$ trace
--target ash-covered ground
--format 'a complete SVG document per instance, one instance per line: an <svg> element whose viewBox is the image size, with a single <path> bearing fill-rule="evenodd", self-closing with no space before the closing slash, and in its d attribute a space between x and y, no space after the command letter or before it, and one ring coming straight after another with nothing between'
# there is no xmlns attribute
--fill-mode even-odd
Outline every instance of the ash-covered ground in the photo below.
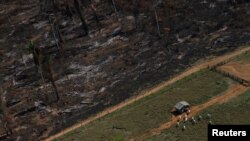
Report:
<svg viewBox="0 0 250 141"><path fill-rule="evenodd" d="M0 4L0 89L2 104L1 111L6 115L0 120L3 128L6 122L13 134L3 137L3 140L40 140L49 136L112 105L116 104L136 94L143 89L148 88L179 73L200 59L220 55L233 50L240 46L250 44L250 5L249 0L160 0L156 1L150 0L135 0L131 1L121 0L115 0L115 5L109 1L101 0L83 1L80 5L81 11L89 29L87 36L83 29L81 21L74 7L70 15L63 1L57 1L56 6L46 8L37 0L2 0ZM34 42L34 46L40 50L42 62L39 69L35 64L32 53L28 49L30 40ZM49 56L54 80L60 99L56 99L56 92L51 82L50 75L46 61ZM54 30L55 24L63 40L60 41ZM70 3L68 7L75 5ZM44 82L40 74L44 76Z"/></svg>

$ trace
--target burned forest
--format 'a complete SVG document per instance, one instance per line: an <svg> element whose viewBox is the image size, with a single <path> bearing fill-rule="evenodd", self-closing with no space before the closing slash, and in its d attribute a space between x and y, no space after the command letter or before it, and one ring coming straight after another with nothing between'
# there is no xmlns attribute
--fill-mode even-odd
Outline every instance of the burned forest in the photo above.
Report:
<svg viewBox="0 0 250 141"><path fill-rule="evenodd" d="M170 78L190 67L199 60L221 55L250 44L250 0L245 0L0 0L0 106L0 139L6 141L32 141L43 140L56 133L111 106L115 105L137 94L143 90Z"/></svg>

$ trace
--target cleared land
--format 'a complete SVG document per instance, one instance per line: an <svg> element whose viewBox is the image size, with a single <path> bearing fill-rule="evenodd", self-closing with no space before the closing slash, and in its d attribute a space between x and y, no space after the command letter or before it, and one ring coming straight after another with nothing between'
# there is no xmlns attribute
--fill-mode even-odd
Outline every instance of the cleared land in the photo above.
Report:
<svg viewBox="0 0 250 141"><path fill-rule="evenodd" d="M202 104L191 107L191 111L192 111L188 116L189 120L192 117L196 116L199 112L207 108L216 104L222 103L226 102L231 99L238 96L239 95L244 93L248 88L239 84L238 84L231 87L222 95L216 96L211 99L208 101ZM149 137L153 135L157 135L161 133L164 130L168 129L177 124L178 118L179 117L171 117L173 118L169 121L161 125L157 128L152 129L148 132L145 133L138 137L134 139L136 140L144 140ZM183 123L183 121L185 119L181 119ZM182 116L184 117L184 113Z"/></svg>
<svg viewBox="0 0 250 141"><path fill-rule="evenodd" d="M216 73L204 70L197 73L191 75L177 82L170 86L166 87L159 91L155 93L120 110L110 114L87 125L83 127L77 129L57 139L58 141L65 140L108 140L127 139L134 136L139 135L152 128L158 127L158 126L172 118L172 116L170 112L174 104L182 100L186 100L192 104L190 105L198 105L207 101L213 97L219 94L223 94L233 82L229 79L222 76Z"/></svg>
<svg viewBox="0 0 250 141"><path fill-rule="evenodd" d="M218 68L221 70L225 72L227 72L233 75L235 75L243 79L250 81L250 52L247 52L245 53L232 61Z"/></svg>
<svg viewBox="0 0 250 141"><path fill-rule="evenodd" d="M4 91L8 113L14 118L11 124L14 133L5 140L41 140L60 132L71 131L67 128L73 129L103 116L107 112L114 111L134 102L134 100L113 106L140 93L139 92L166 80L189 67L198 60L211 56L219 56L232 51L243 45L250 45L250 15L249 11L250 5L246 0L241 0L236 2L221 0L202 2L195 0L163 0L159 1L147 0L130 1L126 0L115 0L113 5L110 0L97 0L87 1L82 0L77 9L74 1L58 0L25 0L1 0L0 7L0 85ZM39 57L40 65L44 74L45 83L41 78L31 53L26 48L30 40L34 40L35 47L42 53ZM60 101L56 101L56 92L50 82L51 76L46 76L53 72L60 97ZM89 28L89 36L85 36L84 30L78 12L82 14ZM47 70L47 58L51 58L51 71ZM201 69L196 68L184 75ZM118 12L113 8L115 4ZM159 27L155 26L159 20ZM79 125L73 126L83 120Z"/></svg>
<svg viewBox="0 0 250 141"><path fill-rule="evenodd" d="M167 122L156 128L152 129L149 131L136 138L138 140L144 140L149 137L153 135L156 135L150 139L153 140L174 140L172 139L179 140L183 140L183 138L186 140L205 140L206 135L204 135L204 132L206 133L207 130L203 128L205 130L197 130L202 132L201 133L197 132L192 134L193 133L188 132L189 135L176 132L178 134L179 134L177 139L175 134L173 134L172 137L169 137L170 133L174 133L171 130L176 130L176 129L169 128L175 125L176 125L177 119L175 116L171 121ZM231 74L235 76L249 81L250 79L250 53L246 52L236 57L229 62L224 65L219 67L218 69ZM219 104L224 103L231 99L232 98L244 93L244 91L248 90L248 88L240 85L238 84L228 89L226 93L225 94L221 96L217 96L203 104L192 107L192 111L193 111L189 116L189 118L198 114L196 113L200 113L203 110L212 106L215 104ZM229 105L231 104L233 108L232 107L233 112L238 111L240 114L241 108L237 109L233 104L229 103ZM170 131L169 131L165 133L161 134L160 133L164 130L168 129L168 127ZM248 117L250 116L249 111L250 113L249 109L244 112L246 113ZM229 117L237 120L238 116L234 117L234 116ZM247 120L249 125L249 118L246 117L246 121L245 119L244 124ZM215 111L213 111L212 114L219 114ZM196 133L199 134L198 138L192 136L196 136ZM223 122L218 121L218 123L222 124L225 122L221 121ZM197 129L188 129L192 131L196 130ZM234 124L230 122L229 122L225 124ZM249 91L245 93L249 95ZM240 119L237 123L241 123ZM217 120L218 115L215 116ZM220 116L224 117L224 114ZM203 135L202 139L200 135ZM243 106L247 106L247 104ZM225 107L221 107L222 109Z"/></svg>
<svg viewBox="0 0 250 141"><path fill-rule="evenodd" d="M214 124L248 124L250 123L250 119L249 117L250 113L249 109L250 103L250 91L248 91L243 94L225 103L217 105L215 105L199 113L199 115L203 116L204 118L196 123L198 124L192 125L189 121L186 125L186 130L182 131L181 127L184 125L181 123L179 128L173 127L158 135L148 138L148 141L179 141L183 140L188 141L203 141L207 140L207 125L209 120L205 118L208 113L211 114L211 119Z"/></svg>
<svg viewBox="0 0 250 141"><path fill-rule="evenodd" d="M250 50L250 47L244 47L246 48L242 48L232 53L231 53L218 57L215 58L206 62L198 64L177 76L156 86L149 90L143 91L142 92L139 96L133 97L129 99L124 102L107 109L102 112L81 122L71 127L64 130L63 131L48 138L45 140L48 141L53 140L77 129L88 124L89 123L106 115L113 112L118 110L132 103L137 101L154 93L156 93L165 87L169 86L169 85L174 83L196 72L207 67L207 66L211 66L221 62L232 58Z"/></svg>

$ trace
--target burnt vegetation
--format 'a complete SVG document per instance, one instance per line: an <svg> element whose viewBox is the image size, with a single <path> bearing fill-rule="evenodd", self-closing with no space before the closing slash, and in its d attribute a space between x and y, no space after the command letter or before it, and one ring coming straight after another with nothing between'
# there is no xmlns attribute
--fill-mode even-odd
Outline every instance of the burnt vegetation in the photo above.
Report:
<svg viewBox="0 0 250 141"><path fill-rule="evenodd" d="M233 50L242 45L250 45L250 5L249 0L133 0L56 0L2 0L0 4L0 56L1 116L1 129L3 133L4 140L26 140L43 139L107 107L118 103L136 94L141 90L167 79L188 67L198 60L206 57L220 55Z"/></svg>

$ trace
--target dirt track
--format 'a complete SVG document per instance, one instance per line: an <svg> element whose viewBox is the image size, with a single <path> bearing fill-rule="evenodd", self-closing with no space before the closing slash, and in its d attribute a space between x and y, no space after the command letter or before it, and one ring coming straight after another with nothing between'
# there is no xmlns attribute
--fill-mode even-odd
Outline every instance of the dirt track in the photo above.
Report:
<svg viewBox="0 0 250 141"><path fill-rule="evenodd" d="M44 140L47 141L51 141L59 137L76 129L104 116L108 114L116 111L128 105L145 97L152 94L169 85L174 83L179 80L183 79L185 77L209 66L212 66L216 64L224 61L234 57L240 54L250 50L250 47L245 47L228 54L224 55L220 57L217 57L213 59L208 61L194 66L190 68L186 71L167 81L163 82L148 90L143 91L137 96L132 97L119 104L109 108L95 115L88 118L89 119L84 120L79 123L72 126ZM172 125L167 125L170 123L166 123L166 126L165 124L162 126L158 128L163 129L167 129L165 128ZM217 98L214 103L216 103L220 100L225 100L224 97L222 98ZM241 91L245 90L242 86L237 86L239 90L238 91L243 90ZM233 93L231 94L224 94L230 97L235 94ZM205 105L204 108L200 108L200 110L197 110L197 112L207 107ZM194 107L193 106L194 110L193 110L194 112L196 108Z"/></svg>
<svg viewBox="0 0 250 141"><path fill-rule="evenodd" d="M232 86L222 95L217 96L206 102L200 105L195 106L191 107L191 112L188 116L188 118L192 118L191 117L196 115L199 112L211 106L216 104L220 104L226 102L232 98L244 93L245 91L249 89L249 88L238 84ZM151 136L160 134L162 131L167 129L171 127L177 123L178 117L179 116L173 116L171 120L167 122L162 124L157 128L152 129L145 133L140 136L136 137L134 138L136 139L131 139L131 141L136 140L143 140Z"/></svg>

